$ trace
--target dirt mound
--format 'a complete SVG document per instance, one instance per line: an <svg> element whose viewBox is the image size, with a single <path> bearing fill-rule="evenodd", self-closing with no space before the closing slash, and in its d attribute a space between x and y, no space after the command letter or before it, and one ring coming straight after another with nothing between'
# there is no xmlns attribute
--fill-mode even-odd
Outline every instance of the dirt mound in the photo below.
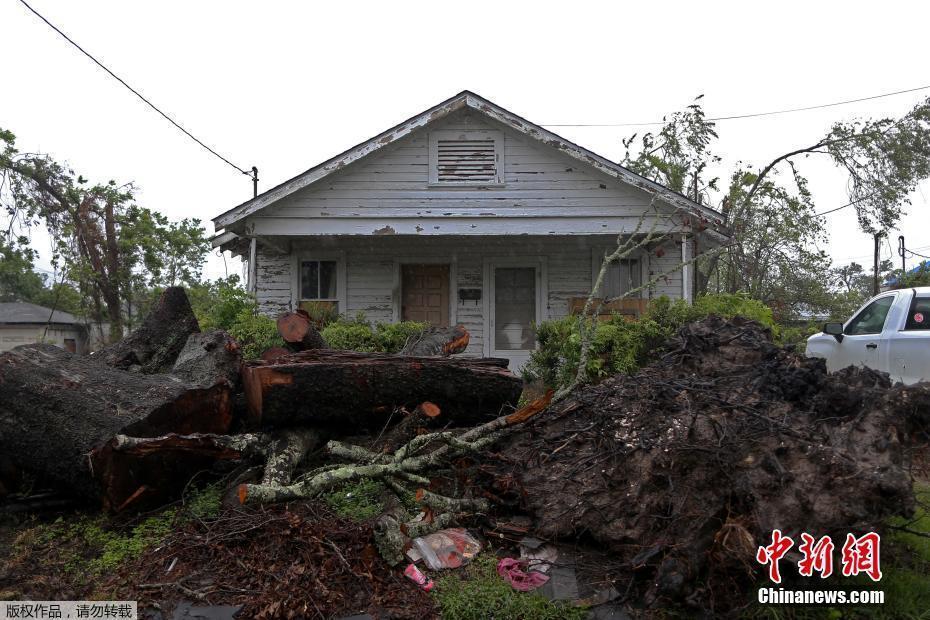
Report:
<svg viewBox="0 0 930 620"><path fill-rule="evenodd" d="M766 543L775 527L796 539L800 532L844 538L847 531L874 530L891 514L909 515L914 505L908 446L930 408L930 387L891 388L887 376L861 367L828 376L822 360L807 358L774 345L768 330L749 320L711 318L685 327L667 344L665 357L630 376L620 375L581 390L503 441L496 456L484 469L494 472L493 491L533 515L537 532L544 537L593 540L626 561L636 581L629 596L650 603L660 599L687 600L708 610L723 611L741 603L733 588L746 589L761 575L761 568L754 560L757 545Z"/></svg>

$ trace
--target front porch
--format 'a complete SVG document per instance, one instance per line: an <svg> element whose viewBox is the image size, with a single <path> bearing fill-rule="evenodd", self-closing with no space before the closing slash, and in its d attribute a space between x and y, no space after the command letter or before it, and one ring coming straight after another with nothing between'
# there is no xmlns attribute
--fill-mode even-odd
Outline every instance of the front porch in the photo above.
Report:
<svg viewBox="0 0 930 620"><path fill-rule="evenodd" d="M439 325L463 324L472 336L466 355L507 357L515 368L523 365L535 345L535 325L546 320L563 317L573 312L579 300L586 298L605 250L614 246L615 237L606 235L442 237L394 236L373 237L349 236L258 239L249 271L249 282L263 312L273 315L308 302L331 304L342 316L353 317L361 313L371 322L424 321ZM646 252L618 267L608 295L615 295L625 286L637 285L676 267L681 261L681 237L667 239L661 252ZM650 297L666 295L677 299L685 294L680 271L668 275L636 299L622 300L623 310L639 312Z"/></svg>

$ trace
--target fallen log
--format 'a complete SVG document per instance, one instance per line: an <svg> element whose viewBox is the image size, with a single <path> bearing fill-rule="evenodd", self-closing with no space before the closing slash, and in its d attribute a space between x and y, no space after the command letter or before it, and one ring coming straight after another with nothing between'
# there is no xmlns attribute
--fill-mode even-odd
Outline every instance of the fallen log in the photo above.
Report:
<svg viewBox="0 0 930 620"><path fill-rule="evenodd" d="M277 320L277 329L282 338L293 351L300 351L316 349L327 349L328 345L322 337L306 311L301 310L294 312L287 312L280 315Z"/></svg>
<svg viewBox="0 0 930 620"><path fill-rule="evenodd" d="M163 293L149 314L138 328L118 342L112 344L93 355L109 365L124 370L136 370L149 374L169 372L181 351L185 346L189 336L200 331L199 325L194 315L184 289L180 287L168 287Z"/></svg>
<svg viewBox="0 0 930 620"><path fill-rule="evenodd" d="M380 428L393 410L398 407L412 408L427 400L433 403L443 412L443 419L458 424L467 424L489 420L499 415L504 408L516 404L522 390L522 380L507 370L507 360L494 358L473 359L467 358L412 357L389 354L326 350L312 350L278 358L272 361L250 361L243 365L242 378L248 405L248 416L252 427L284 427L298 425L322 425L350 429L359 428Z"/></svg>
<svg viewBox="0 0 930 620"><path fill-rule="evenodd" d="M263 351L260 356L260 359L264 361L271 361L284 356L288 355L293 352L284 347L279 347L271 347Z"/></svg>
<svg viewBox="0 0 930 620"><path fill-rule="evenodd" d="M469 333L463 325L457 325L453 327L430 327L419 334L410 338L401 351L401 355L416 356L447 356L463 352L467 348L470 338Z"/></svg>
<svg viewBox="0 0 930 620"><path fill-rule="evenodd" d="M231 423L231 389L225 381L206 387L193 387L171 375L149 375L118 370L92 358L75 356L51 344L22 345L0 356L0 450L25 470L85 499L102 496L107 506L117 508L144 485L154 488L148 495L160 497L181 483L176 475L186 474L188 478L194 471L184 468L191 463L179 462L166 471L136 468L129 462L115 463L101 450L117 434L139 437L159 436L168 433L227 433Z"/></svg>

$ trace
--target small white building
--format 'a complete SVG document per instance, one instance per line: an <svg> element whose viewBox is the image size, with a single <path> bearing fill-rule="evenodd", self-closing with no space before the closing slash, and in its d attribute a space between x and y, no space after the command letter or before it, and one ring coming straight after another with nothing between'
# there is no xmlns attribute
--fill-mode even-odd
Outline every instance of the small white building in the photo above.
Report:
<svg viewBox="0 0 930 620"><path fill-rule="evenodd" d="M602 294L612 298L656 280L649 288L636 295L641 306L654 296L691 299L693 274L689 260L728 238L721 214L634 173L504 109L467 90L216 217L214 245L243 257L247 264L247 282L264 312L273 315L309 302L328 304L349 317L361 312L371 321L425 320L437 325L464 324L472 336L466 354L508 357L514 370L522 366L535 346L534 324L570 313L589 292L605 251L616 247L617 240L655 230L664 237L612 268Z"/></svg>
<svg viewBox="0 0 930 620"><path fill-rule="evenodd" d="M89 330L79 318L69 313L40 306L35 304L22 302L0 303L0 352L7 351L19 345L43 342L55 345L77 354L88 354L91 349Z"/></svg>

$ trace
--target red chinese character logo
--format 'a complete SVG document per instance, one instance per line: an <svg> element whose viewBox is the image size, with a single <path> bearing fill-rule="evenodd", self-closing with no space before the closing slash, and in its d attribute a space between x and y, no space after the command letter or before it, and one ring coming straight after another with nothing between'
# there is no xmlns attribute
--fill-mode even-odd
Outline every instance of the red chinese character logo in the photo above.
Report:
<svg viewBox="0 0 930 620"><path fill-rule="evenodd" d="M794 541L790 537L784 536L778 528L772 531L772 541L770 545L758 548L756 560L761 564L770 564L769 569L769 575L772 582L777 583L781 583L781 577L778 562L794 545Z"/></svg>
<svg viewBox="0 0 930 620"><path fill-rule="evenodd" d="M866 574L874 581L879 581L882 576L880 565L880 538L879 534L872 532L857 539L852 533L848 533L846 541L842 549L842 576L852 576L857 575L861 572Z"/></svg>
<svg viewBox="0 0 930 620"><path fill-rule="evenodd" d="M820 573L821 578L828 578L833 573L833 555L834 545L830 536L823 536L815 543L814 537L806 533L801 533L802 542L798 550L803 554L803 558L798 563L800 575L810 577L815 570Z"/></svg>

